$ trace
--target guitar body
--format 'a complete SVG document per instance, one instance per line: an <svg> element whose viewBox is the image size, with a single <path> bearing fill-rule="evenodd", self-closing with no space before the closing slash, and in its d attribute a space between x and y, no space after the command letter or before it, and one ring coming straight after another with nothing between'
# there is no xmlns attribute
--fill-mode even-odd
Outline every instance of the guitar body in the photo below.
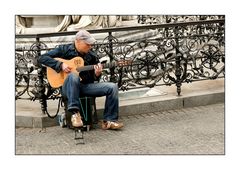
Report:
<svg viewBox="0 0 240 170"><path fill-rule="evenodd" d="M67 64L71 69L71 73L76 73L77 76L79 76L79 72L84 71L92 70L94 69L94 65L90 65L84 66L84 60L80 57L75 57L70 60L66 60L61 58L53 58L55 59L62 62ZM47 67L47 78L52 88L58 88L62 86L68 74L67 72L61 71L58 73L53 69L49 67ZM117 62L108 63L104 64L101 65L105 66L105 65L109 67L109 68L117 66L124 66L129 64L133 61L129 60L121 60Z"/></svg>
<svg viewBox="0 0 240 170"><path fill-rule="evenodd" d="M47 78L52 88L58 88L62 86L68 74L67 72L61 71L58 73L53 69L49 67L47 67ZM79 73L76 69L79 67L83 67L84 65L84 60L80 57L75 57L70 60L66 60L61 58L53 58L55 59L62 62L67 64L70 68L71 66L71 72L76 74L79 75Z"/></svg>

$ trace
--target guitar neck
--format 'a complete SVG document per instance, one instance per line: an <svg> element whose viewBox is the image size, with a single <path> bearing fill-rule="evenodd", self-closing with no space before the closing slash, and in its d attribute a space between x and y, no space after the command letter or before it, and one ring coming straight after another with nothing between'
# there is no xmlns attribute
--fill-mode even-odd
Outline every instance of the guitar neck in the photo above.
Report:
<svg viewBox="0 0 240 170"><path fill-rule="evenodd" d="M94 69L94 65L88 65L86 66L78 67L75 69L79 72L93 70ZM105 67L109 68L110 66L110 68L114 66L116 66L115 62L113 63L106 63L101 65L104 67L105 69Z"/></svg>
<svg viewBox="0 0 240 170"><path fill-rule="evenodd" d="M78 67L76 69L78 72L85 71L93 70L94 69L94 65L90 65L86 66Z"/></svg>

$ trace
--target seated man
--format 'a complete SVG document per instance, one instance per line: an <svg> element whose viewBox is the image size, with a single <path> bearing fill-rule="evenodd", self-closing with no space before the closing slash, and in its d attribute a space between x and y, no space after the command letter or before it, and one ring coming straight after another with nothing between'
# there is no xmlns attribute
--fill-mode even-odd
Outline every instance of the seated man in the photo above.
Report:
<svg viewBox="0 0 240 170"><path fill-rule="evenodd" d="M47 66L53 69L58 73L62 71L68 74L62 86L62 93L68 100L68 109L72 114L71 120L74 127L79 127L84 126L80 114L80 102L79 100L80 96L98 97L102 96L106 96L105 107L103 117L102 129L119 129L123 127L122 123L118 122L119 105L118 92L118 86L112 82L108 82L94 83L95 80L99 80L102 72L102 66L99 62L99 60L95 53L91 50L92 46L96 40L92 36L90 33L85 30L81 30L76 34L74 43L69 44L61 45L54 49L44 54L39 57L38 62ZM61 58L67 60L69 60L79 55L84 61L84 65L94 65L94 68L95 69L81 72L77 75L71 72L71 68L69 65L54 58Z"/></svg>

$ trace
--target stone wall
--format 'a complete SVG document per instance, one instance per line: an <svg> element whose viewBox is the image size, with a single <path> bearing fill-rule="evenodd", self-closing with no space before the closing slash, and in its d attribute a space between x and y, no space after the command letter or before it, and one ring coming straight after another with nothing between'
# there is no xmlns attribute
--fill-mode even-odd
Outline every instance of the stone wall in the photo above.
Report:
<svg viewBox="0 0 240 170"><path fill-rule="evenodd" d="M16 15L16 34L29 34L46 33L66 31L73 31L78 30L82 28L89 29L93 29L113 27L126 26L131 26L138 25L137 18L139 17L135 16L131 16L111 15L89 15L91 16L85 15Z"/></svg>

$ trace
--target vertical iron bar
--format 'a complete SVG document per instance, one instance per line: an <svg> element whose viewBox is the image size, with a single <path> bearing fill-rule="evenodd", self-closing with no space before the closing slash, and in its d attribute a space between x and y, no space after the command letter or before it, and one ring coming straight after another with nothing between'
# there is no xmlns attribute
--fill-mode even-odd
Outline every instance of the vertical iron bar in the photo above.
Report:
<svg viewBox="0 0 240 170"><path fill-rule="evenodd" d="M38 86L37 90L38 88L39 97L39 101L41 105L42 114L45 114L46 112L47 103L46 100L45 91L43 77L44 77L43 72L41 67L38 67L37 73L38 71L38 76L39 82ZM41 54L40 39L38 36L36 39L37 54L37 58L39 58Z"/></svg>
<svg viewBox="0 0 240 170"><path fill-rule="evenodd" d="M165 28L163 28L165 33L164 37L165 36L168 37L169 35L168 29L170 28L167 27ZM168 16L167 14L166 16L165 20L166 18L165 23L170 23Z"/></svg>
<svg viewBox="0 0 240 170"><path fill-rule="evenodd" d="M180 65L181 61L181 54L179 50L179 46L178 31L179 27L175 27L174 30L176 45L176 57L175 55L176 68L175 72L176 80L175 82L177 87L177 92L178 96L180 96L181 90L181 84L182 86L181 79L181 63Z"/></svg>
<svg viewBox="0 0 240 170"><path fill-rule="evenodd" d="M110 64L112 62L114 58L113 55L113 41L111 40L113 40L112 36L112 32L108 32L109 34L108 38L109 44L109 50ZM116 77L115 76L115 72L114 74L115 67L111 67L110 70L110 80L111 82L115 82Z"/></svg>

